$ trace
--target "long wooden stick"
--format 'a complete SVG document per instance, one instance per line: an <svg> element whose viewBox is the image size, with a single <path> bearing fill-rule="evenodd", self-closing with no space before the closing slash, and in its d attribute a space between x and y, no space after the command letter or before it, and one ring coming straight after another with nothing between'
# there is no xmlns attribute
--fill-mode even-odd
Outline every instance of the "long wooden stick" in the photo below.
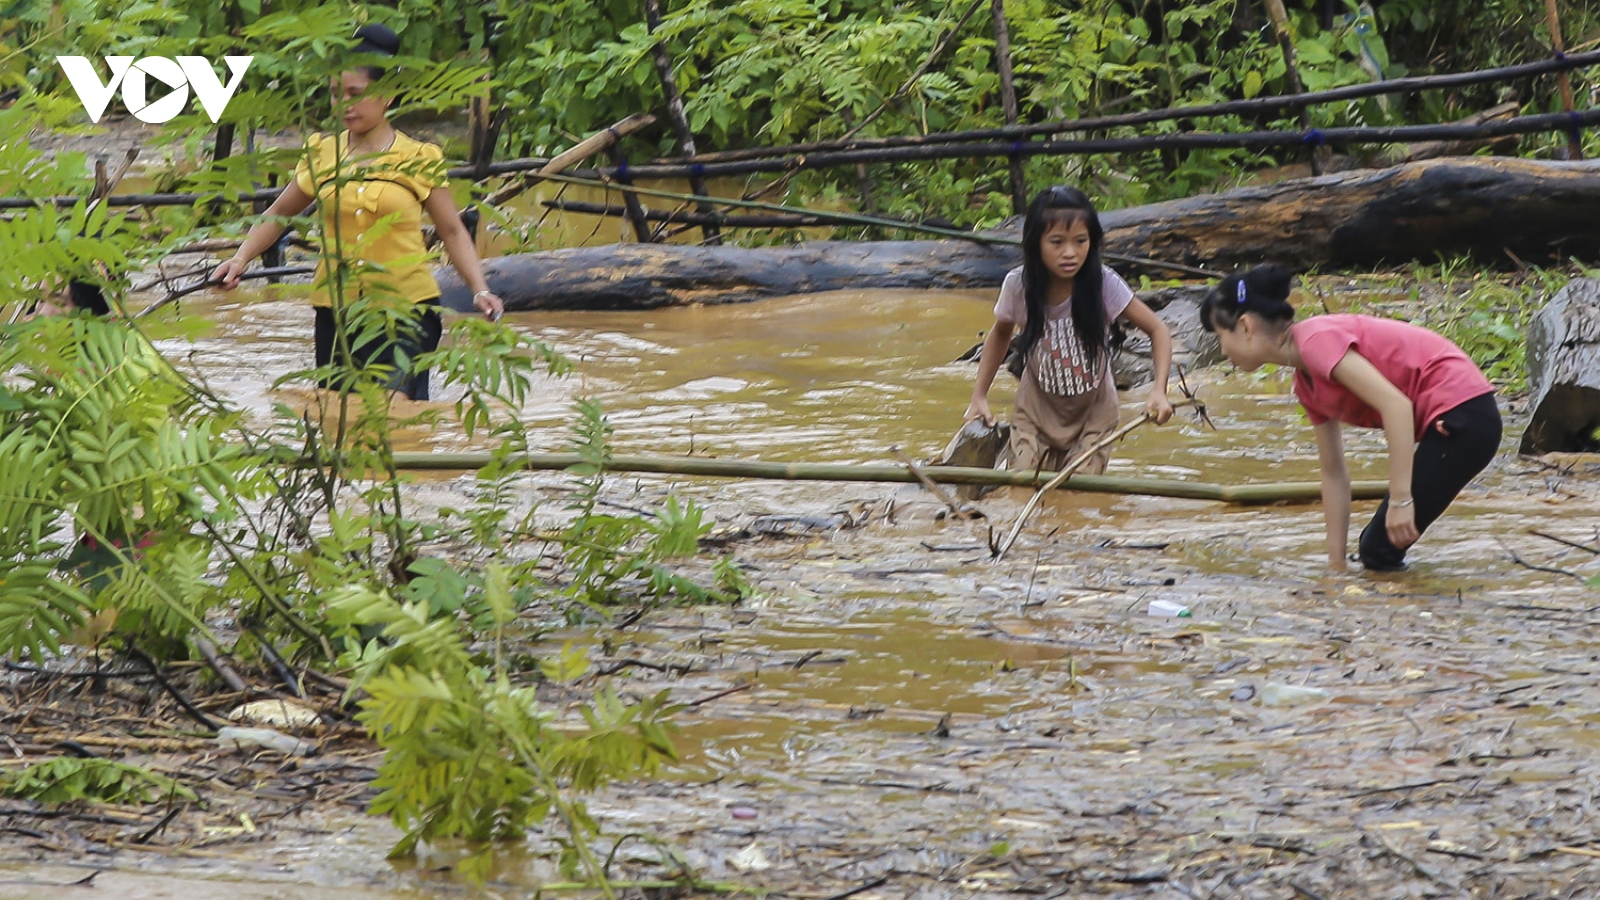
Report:
<svg viewBox="0 0 1600 900"><path fill-rule="evenodd" d="M907 467L923 486L931 492L955 514L959 516L969 515L970 510L952 497L939 485L926 475L925 469L904 453L898 446L890 447L892 453Z"/></svg>
<svg viewBox="0 0 1600 900"><path fill-rule="evenodd" d="M1546 16L1553 49L1558 58L1565 55L1565 50L1558 8L1556 0L1545 0ZM1558 89L1564 111L1570 115L1575 109L1574 93L1569 75L1565 70L1557 73ZM1583 160L1581 136L1575 127L1569 131L1569 160Z"/></svg>
<svg viewBox="0 0 1600 900"><path fill-rule="evenodd" d="M1019 121L1019 105L1015 87L1008 25L1004 11L1003 0L992 0L992 13L993 27L996 43L996 61L1001 83L1002 105L1007 127L1016 127ZM1014 215L1024 215L1028 203L1027 190L1022 161L1019 157L1012 157L1009 163L1009 173Z"/></svg>
<svg viewBox="0 0 1600 900"><path fill-rule="evenodd" d="M1304 87L1297 66L1292 34L1292 27L1282 0L1264 0L1264 4L1272 24L1285 66L1291 94L1304 94ZM1308 148L1311 171L1313 175L1322 175L1321 164L1318 156L1319 148L1314 145ZM1301 127L1309 130L1311 126L1308 108L1301 106L1298 116Z"/></svg>
<svg viewBox="0 0 1600 900"><path fill-rule="evenodd" d="M1099 452L1122 438L1140 426L1154 419L1145 411L1137 418L1114 431L1093 445L1061 469L1053 478L1038 489L1025 506L1010 532L995 550L994 559L997 563L1015 542L1027 520L1045 493L1058 487Z"/></svg>
<svg viewBox="0 0 1600 900"><path fill-rule="evenodd" d="M664 42L657 38L652 45L651 54L662 88L669 119L685 157L693 158L698 152L695 140L675 78L671 56ZM659 0L644 0L644 6L647 32L653 36L661 30L663 22ZM691 192L700 195L708 194L704 176L692 169L688 176ZM716 245L721 243L720 230L713 224L702 225L702 232L706 243ZM715 211L703 202L699 210L706 215Z"/></svg>

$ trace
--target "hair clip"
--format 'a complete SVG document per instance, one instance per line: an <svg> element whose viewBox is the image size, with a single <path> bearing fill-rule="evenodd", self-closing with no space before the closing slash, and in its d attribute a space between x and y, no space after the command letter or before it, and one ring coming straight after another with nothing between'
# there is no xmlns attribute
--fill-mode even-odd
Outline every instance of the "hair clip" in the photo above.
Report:
<svg viewBox="0 0 1600 900"><path fill-rule="evenodd" d="M1236 302L1240 305L1245 304L1247 299L1247 290L1245 281L1241 279L1237 282L1236 293Z"/></svg>

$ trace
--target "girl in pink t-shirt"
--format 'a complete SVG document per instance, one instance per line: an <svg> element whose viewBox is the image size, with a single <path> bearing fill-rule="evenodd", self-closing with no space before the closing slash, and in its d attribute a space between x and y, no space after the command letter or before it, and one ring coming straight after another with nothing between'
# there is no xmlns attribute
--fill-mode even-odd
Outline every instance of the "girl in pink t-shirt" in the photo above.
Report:
<svg viewBox="0 0 1600 900"><path fill-rule="evenodd" d="M987 400L988 391L1010 347L1013 331L1022 328L1017 348L1024 363L1010 432L1010 466L1015 469L1059 469L1117 428L1119 410L1110 367L1110 325L1120 317L1150 335L1155 379L1145 408L1159 424L1168 420L1173 410L1165 392L1172 357L1169 330L1117 274L1101 264L1102 228L1091 200L1079 190L1058 185L1040 193L1029 206L1023 226L1024 265L1006 276L995 310L995 322L984 343L972 398L964 418L995 422ZM1103 448L1080 471L1103 473L1111 453Z"/></svg>
<svg viewBox="0 0 1600 900"><path fill-rule="evenodd" d="M1316 431L1322 475L1329 561L1335 570L1345 567L1350 507L1350 481L1343 454L1341 424L1384 429L1389 447L1389 494L1361 534L1358 555L1365 568L1382 571L1403 570L1406 551L1494 456L1500 444L1501 421L1490 382L1458 346L1434 332L1404 322L1362 315L1322 315L1294 324L1295 311L1287 301L1293 276L1281 266L1263 266L1225 278L1201 306L1201 325L1217 334L1223 353L1239 368L1251 372L1268 362L1295 368L1294 390Z"/></svg>

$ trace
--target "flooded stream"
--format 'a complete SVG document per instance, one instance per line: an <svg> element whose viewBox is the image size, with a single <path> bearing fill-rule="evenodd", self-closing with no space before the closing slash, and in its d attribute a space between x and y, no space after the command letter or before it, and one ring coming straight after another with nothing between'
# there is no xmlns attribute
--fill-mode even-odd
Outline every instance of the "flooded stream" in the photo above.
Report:
<svg viewBox="0 0 1600 900"><path fill-rule="evenodd" d="M1048 500L1005 562L990 563L986 530L1009 528L1027 495L1003 490L980 502L988 520L958 521L916 486L755 482L616 476L610 500L648 507L669 489L703 503L721 524L739 526L763 515L833 516L854 526L729 543L762 592L741 608L657 611L627 629L609 630L610 658L690 667L686 675L635 667L619 686L642 695L668 686L680 702L716 697L680 715L682 764L661 781L614 787L591 802L610 834L658 834L703 878L763 885L808 897L1082 896L1229 897L1596 896L1600 889L1600 825L1591 818L1600 767L1600 655L1593 640L1600 594L1567 575L1524 567L1511 558L1593 577L1597 558L1528 534L1531 528L1594 544L1600 517L1600 465L1583 459L1558 467L1513 456L1522 422L1511 416L1501 457L1420 544L1411 572L1386 577L1324 574L1321 509L1312 505L1244 507L1141 497L1065 494ZM960 423L975 367L953 362L990 322L990 292L851 292L718 307L627 313L524 313L507 318L575 360L575 377L541 384L523 412L543 450L565 449L567 411L577 395L600 398L614 425L616 450L786 461L891 462L896 445L914 457L933 456ZM388 826L354 818L287 827L226 861L118 854L92 890L6 883L7 878L69 883L85 870L13 864L0 873L0 897L408 898L462 894L443 852L402 869L384 861ZM1185 418L1138 430L1119 447L1109 473L1224 483L1316 480L1316 446L1281 373L1252 378L1217 368L1195 377L1216 431ZM274 402L305 403L298 390L268 391L276 376L310 365L310 312L300 301L239 294L185 301L184 313L217 321L211 336L163 345L225 395L265 418ZM488 894L523 897L554 872L534 843L505 853ZM1381 477L1382 436L1347 431L1354 479ZM617 856L620 875L661 873L660 850L634 840ZM403 435L407 450L466 448L461 432L444 427ZM1300 706L1267 706L1268 684L1317 687L1326 695ZM417 489L442 503L466 483L440 475ZM1190 618L1152 618L1146 609L1161 598L1188 606ZM1013 384L1002 374L990 399L1008 409ZM530 493L555 489L560 475L529 475ZM556 636L594 642L593 630Z"/></svg>

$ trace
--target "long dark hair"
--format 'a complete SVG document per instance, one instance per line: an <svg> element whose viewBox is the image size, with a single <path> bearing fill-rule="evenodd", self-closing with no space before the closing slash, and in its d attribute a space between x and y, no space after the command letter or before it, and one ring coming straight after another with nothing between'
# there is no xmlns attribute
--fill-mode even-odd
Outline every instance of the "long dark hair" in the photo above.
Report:
<svg viewBox="0 0 1600 900"><path fill-rule="evenodd" d="M1101 257L1103 231L1096 209L1088 196L1076 188L1058 185L1041 191L1030 204L1023 224L1022 241L1024 254L1023 277L1026 321L1016 346L1024 361L1043 334L1046 319L1050 274L1044 262L1041 247L1042 239L1052 226L1069 226L1081 221L1087 226L1090 236L1089 254L1073 279L1071 314L1090 372L1094 370L1102 353L1109 353L1103 292L1103 273Z"/></svg>

